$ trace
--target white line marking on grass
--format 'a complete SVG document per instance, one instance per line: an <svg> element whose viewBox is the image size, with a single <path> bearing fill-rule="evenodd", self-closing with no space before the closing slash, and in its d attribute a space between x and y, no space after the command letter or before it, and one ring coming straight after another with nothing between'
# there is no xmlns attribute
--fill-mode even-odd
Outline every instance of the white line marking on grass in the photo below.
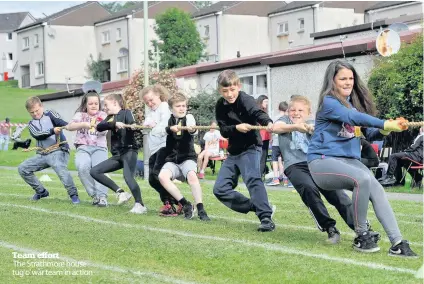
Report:
<svg viewBox="0 0 424 284"><path fill-rule="evenodd" d="M241 223L243 222L248 223L258 224L258 222L250 219L238 218L229 217L214 215L208 215L211 217L218 219L226 220ZM286 224L280 223L275 223L279 227L284 227L299 230L316 231L320 231L316 228L318 227ZM26 198L30 199L30 197L25 195L17 194L4 193L0 193L0 196L10 196L20 198ZM410 244L423 246L423 242L409 242ZM356 237L355 233L347 232L342 234L348 235L352 237ZM390 243L390 242L387 238L383 238L379 241ZM64 201L70 201L70 199L56 198L53 199ZM91 201L87 201L81 200L82 203L91 204ZM113 203L109 203L109 206L124 206L122 205L117 205ZM149 200L150 199L154 200L157 198L147 198L143 197L143 199ZM416 222L406 222L411 223L416 224ZM279 208L278 211L282 211Z"/></svg>
<svg viewBox="0 0 424 284"><path fill-rule="evenodd" d="M170 283L187 284L191 284L195 282L190 282L176 279L172 277L160 274L153 272L146 272L115 266L106 265L85 260L77 260L69 257L63 256L59 252L59 258L54 258L64 261L73 262L71 263L83 262L86 264L84 267L88 266L97 268L102 270L122 273L126 275L130 273L136 276L144 276L164 281ZM4 248L12 249L15 251L26 253L38 254L43 252L27 248L21 247L17 245L8 243L0 240L0 246Z"/></svg>
<svg viewBox="0 0 424 284"><path fill-rule="evenodd" d="M352 259L312 253L275 244L267 243L260 243L242 239L235 239L206 235L202 235L180 231L140 225L124 223L119 223L111 221L93 218L67 212L56 211L34 207L28 206L5 203L0 203L0 206L20 208L51 214L63 216L82 220L86 222L95 222L101 224L111 225L121 227L142 229L143 230L157 232L186 237L223 242L240 244L240 245L245 246L266 249L264 250L275 251L287 254L297 255L347 264L354 265L376 270L381 270L397 272L415 275L416 271L411 269L391 266L372 262L357 261Z"/></svg>

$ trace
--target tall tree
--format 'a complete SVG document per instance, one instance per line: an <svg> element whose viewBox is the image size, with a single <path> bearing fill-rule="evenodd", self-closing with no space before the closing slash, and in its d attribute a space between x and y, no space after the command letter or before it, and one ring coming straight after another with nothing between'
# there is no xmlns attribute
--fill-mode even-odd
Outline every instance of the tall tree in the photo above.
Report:
<svg viewBox="0 0 424 284"><path fill-rule="evenodd" d="M202 41L195 24L190 14L176 8L170 8L164 13L157 16L156 21L155 31L158 36L163 42L163 43L158 44L159 51L163 52L160 59L160 69L176 68L196 64L201 58L205 56L203 53L205 45Z"/></svg>

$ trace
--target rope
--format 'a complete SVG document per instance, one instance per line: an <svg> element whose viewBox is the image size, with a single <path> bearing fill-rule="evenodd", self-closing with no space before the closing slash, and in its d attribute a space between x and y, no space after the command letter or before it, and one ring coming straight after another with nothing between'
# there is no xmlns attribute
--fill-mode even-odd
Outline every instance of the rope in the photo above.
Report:
<svg viewBox="0 0 424 284"><path fill-rule="evenodd" d="M67 141L60 141L60 134L58 134L57 133L56 138L57 143L50 146L46 148L38 147L32 147L27 149L23 149L22 152L39 151L40 154L47 154L56 150L62 145L67 143ZM61 131L67 127L65 126L61 126L63 127L56 127Z"/></svg>
<svg viewBox="0 0 424 284"><path fill-rule="evenodd" d="M424 126L424 121L420 121L422 122L409 122L403 123L401 124L409 127L419 127Z"/></svg>

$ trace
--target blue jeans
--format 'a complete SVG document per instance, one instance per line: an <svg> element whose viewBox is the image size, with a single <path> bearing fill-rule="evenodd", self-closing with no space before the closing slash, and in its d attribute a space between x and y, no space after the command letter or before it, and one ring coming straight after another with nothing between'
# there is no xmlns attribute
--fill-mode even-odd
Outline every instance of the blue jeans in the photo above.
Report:
<svg viewBox="0 0 424 284"><path fill-rule="evenodd" d="M30 185L37 193L42 193L45 189L45 188L34 174L34 173L50 167L54 170L63 184L67 190L69 196L78 195L77 189L74 183L71 175L67 167L69 159L70 153L58 150L45 155L37 154L33 157L26 160L19 165L18 169L19 173L26 183Z"/></svg>
<svg viewBox="0 0 424 284"><path fill-rule="evenodd" d="M238 155L229 155L222 165L213 189L214 195L226 206L235 211L246 214L251 211L255 212L259 219L270 218L272 213L272 210L269 204L267 193L264 185L261 179L260 168L260 164L262 148L253 146ZM239 192L234 190L236 188L240 174L241 174L249 192L250 199Z"/></svg>
<svg viewBox="0 0 424 284"><path fill-rule="evenodd" d="M0 134L0 152L1 150L6 151L8 151L8 146L10 138L9 135L4 135ZM4 142L4 147L3 145Z"/></svg>

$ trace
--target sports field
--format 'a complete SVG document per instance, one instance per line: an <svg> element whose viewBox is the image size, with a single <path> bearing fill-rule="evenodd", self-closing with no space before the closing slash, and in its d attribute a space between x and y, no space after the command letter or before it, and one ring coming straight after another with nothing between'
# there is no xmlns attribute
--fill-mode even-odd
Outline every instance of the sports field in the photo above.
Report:
<svg viewBox="0 0 424 284"><path fill-rule="evenodd" d="M389 242L371 209L369 213L369 218L374 229L384 236L380 242L381 251L373 254L360 254L351 249L353 234L342 221L333 208L329 207L330 212L338 222L338 227L342 232L342 242L334 246L325 243L327 235L318 231L297 193L278 190L269 191L269 199L278 207L275 216L276 231L269 233L257 233L258 221L254 214L245 215L232 212L220 203L212 194L213 182L203 181L204 203L212 221L206 224L197 219L185 220L181 217L171 218L158 217L157 212L161 204L155 191L143 181L139 181L145 203L149 210L147 215L133 215L128 212L133 204L118 206L112 204L106 208L93 207L78 178L74 179L79 187L82 204L72 205L57 177L49 172L52 181L44 183L50 192L50 197L34 202L28 199L34 193L20 178L17 171L1 169L0 174L0 208L1 214L0 233L0 283L7 283L326 283L422 283L422 279L416 279L416 273L423 263L423 202L391 200L403 235L412 243L412 248L421 255L419 259L402 259L388 256ZM182 184L184 194L191 199L188 187ZM124 185L122 177L114 176L119 185ZM116 203L115 197L110 193L109 202ZM242 185L241 191L246 192Z"/></svg>

